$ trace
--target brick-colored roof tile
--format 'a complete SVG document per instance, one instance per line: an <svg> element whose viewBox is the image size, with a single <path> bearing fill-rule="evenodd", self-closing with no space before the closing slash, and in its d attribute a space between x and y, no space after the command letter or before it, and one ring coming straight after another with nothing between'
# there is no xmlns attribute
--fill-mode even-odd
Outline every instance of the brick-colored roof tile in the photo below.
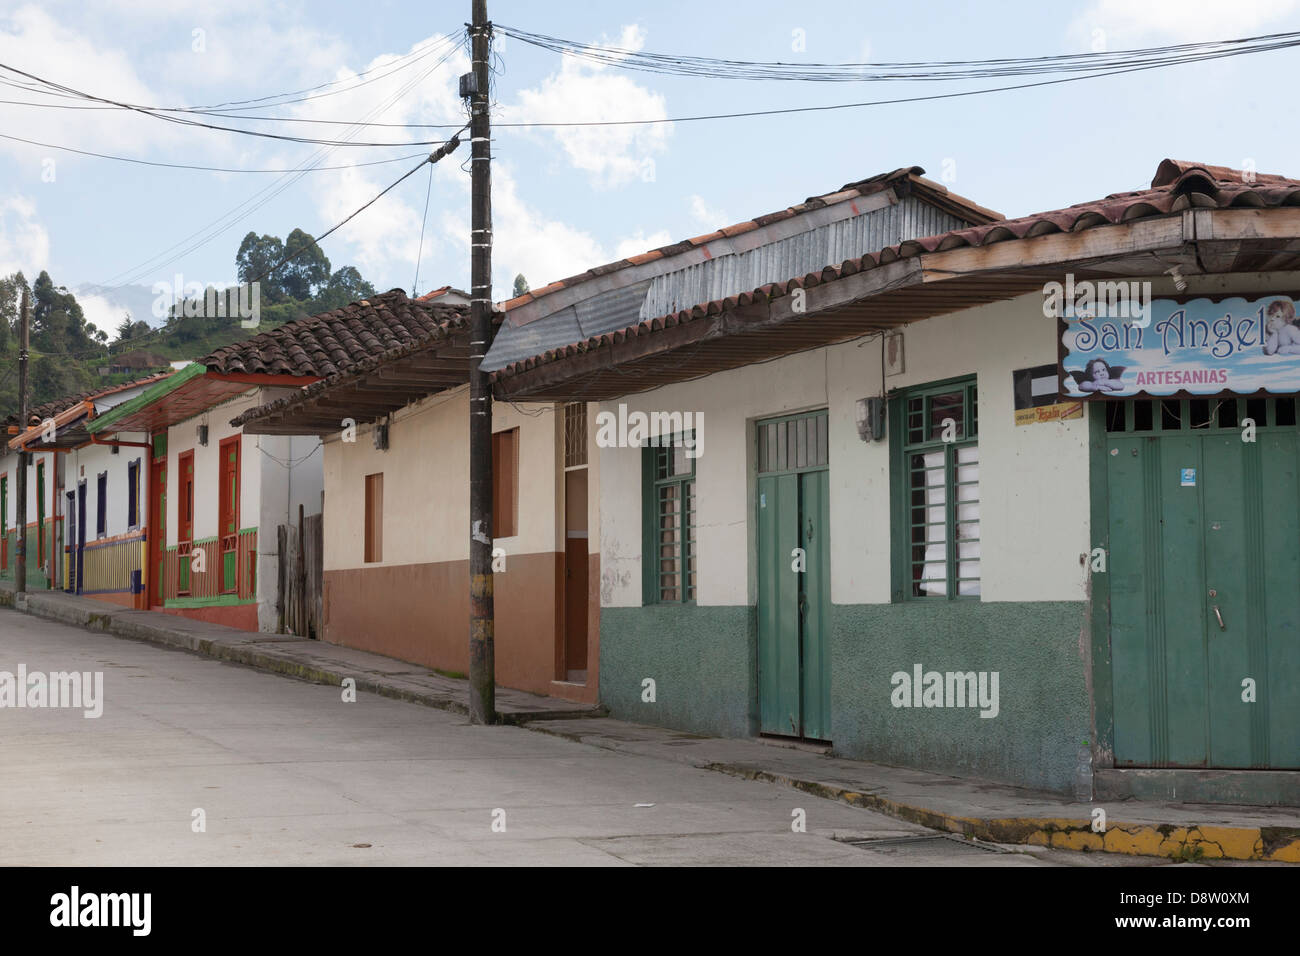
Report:
<svg viewBox="0 0 1300 956"><path fill-rule="evenodd" d="M395 290L330 311L295 321L218 350L200 360L211 371L226 374L249 373L321 378L349 371L364 359L426 340L467 319L468 307L438 301L439 297L411 300L402 289Z"/></svg>

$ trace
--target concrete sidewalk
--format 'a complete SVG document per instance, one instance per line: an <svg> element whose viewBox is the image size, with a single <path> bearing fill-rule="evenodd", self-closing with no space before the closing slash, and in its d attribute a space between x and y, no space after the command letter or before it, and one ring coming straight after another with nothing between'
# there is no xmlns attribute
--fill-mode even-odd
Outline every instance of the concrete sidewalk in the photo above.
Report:
<svg viewBox="0 0 1300 956"><path fill-rule="evenodd" d="M1300 807L1261 807L1133 801L1072 802L1067 797L988 782L827 756L813 750L761 740L711 738L605 718L567 721L533 721L528 728L606 749L682 762L700 768L784 785L820 797L838 800L931 828L989 842L1164 857L1189 861L1220 859L1300 862ZM1095 808L1105 810L1105 831L1092 831Z"/></svg>
<svg viewBox="0 0 1300 956"><path fill-rule="evenodd" d="M748 779L771 782L936 829L990 842L1164 857L1190 861L1219 859L1300 862L1300 807L1256 807L1124 800L1078 803L1058 795L982 781L831 757L809 750L760 740L711 738L605 718L601 709L498 687L496 705L504 721L607 750L672 761ZM305 680L336 685L351 677L359 690L466 714L467 683L402 661L323 642L282 635L258 634L162 613L131 610L58 592L28 592L22 611L126 638L172 647ZM12 584L0 581L0 606L14 606ZM1093 831L1093 812L1105 810L1105 832Z"/></svg>
<svg viewBox="0 0 1300 956"><path fill-rule="evenodd" d="M28 591L23 611L57 621L101 631L120 637L180 649L305 680L339 686L346 677L355 680L357 690L428 706L467 715L468 681L444 676L418 665L343 646L287 635L255 633L171 614L123 608L108 603L54 591ZM604 711L595 706L498 687L495 707L505 723L516 723L542 716L552 719L598 716ZM14 607L14 595L12 582L0 582L0 607Z"/></svg>

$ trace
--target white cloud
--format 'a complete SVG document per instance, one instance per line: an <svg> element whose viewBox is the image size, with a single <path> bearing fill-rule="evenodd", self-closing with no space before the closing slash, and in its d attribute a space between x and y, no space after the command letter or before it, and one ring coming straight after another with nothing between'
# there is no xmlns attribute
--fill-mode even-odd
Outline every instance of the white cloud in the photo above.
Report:
<svg viewBox="0 0 1300 956"><path fill-rule="evenodd" d="M1229 37L1234 38L1257 34L1265 27L1294 12L1300 4L1295 0L1254 0L1234 5L1226 19L1224 5L1218 0L1098 0L1074 20L1069 29L1072 44L1092 51L1096 39L1104 40L1106 50L1114 51L1132 47L1139 43L1153 41L1160 43L1208 41Z"/></svg>
<svg viewBox="0 0 1300 956"><path fill-rule="evenodd" d="M87 322L95 325L109 334L110 339L116 338L116 330L122 321L127 310L120 306L114 305L107 299L100 295L77 295L77 302L81 307Z"/></svg>
<svg viewBox="0 0 1300 956"><path fill-rule="evenodd" d="M493 193L495 288L508 292L510 287L501 282L522 272L533 288L571 276L613 259L592 235L557 220L548 220L520 197L512 171L508 164L495 162L493 172ZM468 220L454 222L454 236L468 238ZM467 241L462 247L467 256L469 251ZM496 293L497 300L506 297Z"/></svg>
<svg viewBox="0 0 1300 956"><path fill-rule="evenodd" d="M709 206L702 196L696 195L690 197L691 216L699 225L711 231L715 230L724 226L730 225L734 222L725 212L718 208Z"/></svg>
<svg viewBox="0 0 1300 956"><path fill-rule="evenodd" d="M602 122L632 119L667 119L665 97L600 64L563 56L560 71L547 77L538 88L520 91L517 104L501 108L501 122ZM589 174L592 184L604 189L643 177L647 169L653 169L653 156L664 151L672 125L661 123L649 125L560 127L540 129L537 134L548 136L561 148L572 166ZM602 45L637 51L644 45L644 35L638 26L625 26L616 41L601 40Z"/></svg>
<svg viewBox="0 0 1300 956"><path fill-rule="evenodd" d="M465 120L455 78L469 69L468 60L459 47L459 38L434 35L412 44L405 67L390 71L399 54L383 54L354 68L333 63L330 69L317 70L317 83L326 78L342 82L321 92L342 91L308 100L289 108L293 116L312 119L400 123L459 124ZM422 168L323 242L334 269L353 264L382 291L392 287L408 288L414 274L429 174ZM255 228L284 236L294 224L317 236L359 209L419 161L413 158L405 162L306 174L316 212L315 221ZM468 158L469 140L463 135L460 149L434 167L429 227L423 241L421 285L439 245L436 210L461 201L459 181L467 179L457 166ZM405 129L392 127L298 124L293 131L316 137L382 142L401 142L442 139L455 129ZM321 165L341 165L362 158L358 150L338 146L320 148L309 156L324 155ZM259 161L268 166L306 166L308 157L277 150L274 158ZM435 146L412 146L408 153L431 151ZM368 73L362 86L351 88L362 72Z"/></svg>
<svg viewBox="0 0 1300 956"><path fill-rule="evenodd" d="M670 244L674 241L672 236L665 230L659 230L647 236L640 232L632 236L619 241L615 248L614 260L629 258Z"/></svg>
<svg viewBox="0 0 1300 956"><path fill-rule="evenodd" d="M12 196L0 201L0 274L5 275L21 270L31 283L41 270L49 268L50 242L48 231L37 218L35 202L21 196Z"/></svg>
<svg viewBox="0 0 1300 956"><path fill-rule="evenodd" d="M126 102L150 105L166 104L169 96L152 90L139 77L129 55L105 45L101 38L75 32L36 6L27 5L0 19L0 60L26 72L81 91ZM153 148L181 143L184 128L118 108L53 109L7 104L0 107L0 126L29 140L138 156L142 142ZM5 140L0 142L0 149L33 164L33 180L39 176L41 160L54 155L72 161L71 155ZM34 84L31 91L15 91L6 99L81 106L93 104L40 93L33 81L17 77L21 82Z"/></svg>

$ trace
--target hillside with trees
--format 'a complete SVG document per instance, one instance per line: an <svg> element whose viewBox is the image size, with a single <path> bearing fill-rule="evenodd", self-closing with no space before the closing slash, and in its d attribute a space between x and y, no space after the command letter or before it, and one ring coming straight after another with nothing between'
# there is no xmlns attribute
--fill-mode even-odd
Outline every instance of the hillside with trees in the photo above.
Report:
<svg viewBox="0 0 1300 956"><path fill-rule="evenodd" d="M26 289L32 301L28 403L33 407L55 399L137 378L173 360L194 360L220 348L285 323L339 307L377 292L350 264L333 271L328 258L308 233L296 228L285 238L250 232L243 238L234 260L240 284L258 281L260 324L255 328L243 328L237 308L239 297L234 288L220 291L212 287L209 294L170 305L163 324L155 328L144 317L125 314L115 330L100 329L87 320L73 293L42 271L31 286L21 271L0 278L0 419L17 412L17 368L21 294ZM224 296L225 308L214 310L205 307Z"/></svg>

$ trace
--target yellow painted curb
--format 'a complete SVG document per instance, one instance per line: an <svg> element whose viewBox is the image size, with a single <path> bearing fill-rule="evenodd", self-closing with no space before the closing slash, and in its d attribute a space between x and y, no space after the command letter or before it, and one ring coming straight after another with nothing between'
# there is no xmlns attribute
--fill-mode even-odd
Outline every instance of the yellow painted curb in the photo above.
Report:
<svg viewBox="0 0 1300 956"><path fill-rule="evenodd" d="M777 783L822 797L873 810L920 825L989 842L1160 857L1187 861L1222 859L1300 863L1300 828L1268 827L1182 826L1116 822L1107 824L1103 833L1093 832L1091 819L1047 818L988 818L962 817L904 804L878 794L858 792L749 767L713 763L707 768L751 779Z"/></svg>

